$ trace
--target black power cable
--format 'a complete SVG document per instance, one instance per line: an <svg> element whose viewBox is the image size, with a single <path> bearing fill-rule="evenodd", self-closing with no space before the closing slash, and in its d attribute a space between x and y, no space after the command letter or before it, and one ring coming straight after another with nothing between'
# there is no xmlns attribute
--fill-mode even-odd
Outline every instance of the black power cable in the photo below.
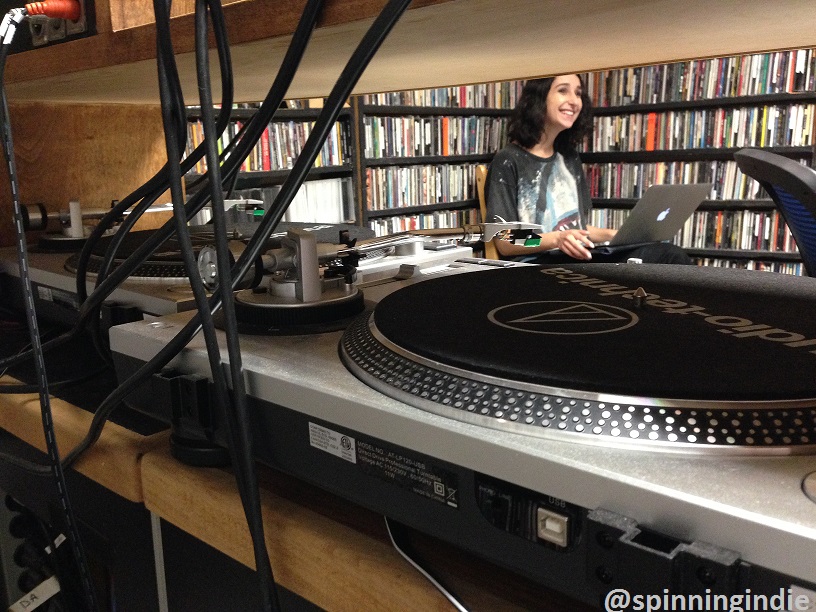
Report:
<svg viewBox="0 0 816 612"><path fill-rule="evenodd" d="M250 120L245 134L232 154L224 162L222 169L223 181L229 181L240 169L240 165L255 145L281 103L298 67L325 0L309 0L294 33L278 73L269 91L260 108ZM174 231L174 222L169 221L150 236L128 259L115 269L107 279L97 287L93 294L82 306L79 313L79 325L85 325L93 308L97 307L122 282L160 245L164 243ZM198 213L209 201L209 191L202 189L191 198L186 206L188 219Z"/></svg>
<svg viewBox="0 0 816 612"><path fill-rule="evenodd" d="M122 242L143 214L167 187L166 180L144 198L124 220L108 246L96 278L96 287L106 277L114 262ZM79 299L83 302L86 296L85 289L88 260L104 231L121 217L124 207L120 204L116 213L109 213L97 226L85 243L78 259L76 278ZM177 132L176 141L186 140L186 120L180 82L176 71L172 70L167 73L173 84L168 93L174 97L173 109L176 114L174 125ZM101 304L89 313L88 324L91 337L98 352L103 359L111 363L102 328L99 315ZM230 64L226 62L224 90L225 94L221 120L222 126L227 126L229 119L229 110L232 105L232 74ZM157 50L157 59L168 54L172 57L172 46L162 42ZM172 173L169 172L170 162L162 170L167 170L167 180L172 180ZM182 173L193 167L188 157L186 168ZM223 50L223 45L219 45L219 52Z"/></svg>
<svg viewBox="0 0 816 612"><path fill-rule="evenodd" d="M4 73L9 50L17 26L27 13L19 9L11 12L8 27L13 28L9 34L2 32L3 43L0 49L0 105L2 109L2 143L10 181L14 222L17 240L17 250L24 305L34 359L34 366L37 379L46 449L57 490L57 495L66 524L68 539L80 577L86 610L97 611L97 600L72 504L68 491L55 433L51 408L48 381L34 302L32 285L28 267L28 257L22 209L19 192L10 116L4 82Z"/></svg>
<svg viewBox="0 0 816 612"><path fill-rule="evenodd" d="M308 139L278 195L241 256L232 269L234 284L242 278L263 247L267 236L280 220L314 162L345 101L373 56L412 0L390 0L364 36L340 76L315 123ZM66 457L65 461L69 465L97 439L108 417L118 404L137 387L163 368L184 348L200 329L200 316L196 313L179 333L152 358L118 386L103 402L96 411L88 434ZM212 312L220 306L220 296L216 294L210 298L210 307ZM121 266L108 278L108 282L121 270Z"/></svg>
<svg viewBox="0 0 816 612"><path fill-rule="evenodd" d="M237 279L243 278L261 251L267 238L280 221L310 170L329 132L333 127L343 106L366 67L410 3L410 0L390 0L383 9L356 48L326 100L324 107L314 124L307 141L269 210L265 215L233 268L233 277Z"/></svg>
<svg viewBox="0 0 816 612"><path fill-rule="evenodd" d="M259 253L266 239L259 239L260 233L269 234L277 224L305 178L339 112L368 63L409 4L411 0L391 0L371 26L344 69L315 124L308 140L275 201L254 235L255 240L252 250L248 248L233 268L233 284L242 277ZM98 407L86 437L64 457L63 463L65 467L72 465L98 438L112 411L136 388L169 363L199 331L201 319L196 315L185 326L157 355L143 365L129 378L121 383ZM271 117L281 102L319 14L323 0L310 0L307 4L272 88L248 127L246 136L247 152L266 126L258 119ZM80 326L97 300L100 304L119 283L123 282L147 256L168 238L173 231L171 223L167 223L157 231L107 278L91 295L80 310ZM187 216L195 215L208 200L203 189L188 203ZM224 176L227 181L239 167L240 153L224 162ZM47 468L11 457L2 458L35 473L41 473ZM19 363L28 355L0 361L0 367ZM220 298L217 294L210 299L211 312L220 306ZM67 340L59 338L51 342L53 346ZM243 139L236 150L243 149Z"/></svg>
<svg viewBox="0 0 816 612"><path fill-rule="evenodd" d="M278 73L266 97L258 110L247 124L244 138L240 141L232 155L224 162L224 176L228 177L240 168L240 161L244 159L257 141L280 105L296 71L312 32L321 12L325 0L309 0L294 33ZM136 386L168 363L165 362L156 369L146 368L142 377L137 380L123 393L114 392L99 409L87 436L74 451L65 458L69 465L97 439L104 423L112 410ZM192 216L209 201L209 191L203 189L192 199L193 205L188 205L188 216ZM156 246L149 244L135 252L123 266L130 264L133 268L141 262L146 253L150 253ZM161 236L154 243L161 244L169 235L168 228L172 229L169 223L155 232ZM118 267L112 274L119 274L123 281L132 271L129 267L124 274ZM93 294L107 295L98 288ZM178 343L175 349L176 354L184 344ZM90 301L96 295L89 297Z"/></svg>
<svg viewBox="0 0 816 612"><path fill-rule="evenodd" d="M56 382L50 381L49 388L52 392L70 387L92 379L102 374L107 371L107 367L103 367L98 369L88 372L70 379L61 380ZM37 393L39 389L37 384L17 383L19 384L8 384L0 385L0 394L22 394Z"/></svg>
<svg viewBox="0 0 816 612"><path fill-rule="evenodd" d="M279 222L314 162L330 129L336 121L341 108L369 61L393 26L407 7L411 0L392 0L384 9L353 54L327 101L303 150L283 186L271 209L262 222L248 249L236 265L235 279L239 279L246 273L250 262L257 257L268 235ZM174 215L181 242L189 257L192 251L185 225L187 218L198 211L206 202L206 196L201 197L185 210L180 203L180 168L174 161L180 158L178 137L185 122L179 88L174 90L176 79L172 68L162 59L168 52L172 55L172 47L168 50L157 35L157 53L160 84L163 90L163 119L166 134L171 191L175 191L174 198ZM244 389L237 390L235 405L240 406L232 418L231 436L242 447L237 466L239 487L242 491L242 500L248 508L247 516L253 536L259 573L265 573L268 567L269 582L262 595L265 608L277 610L277 599L274 593L274 583L262 536L262 524L259 499L248 499L253 487L248 486L250 477L254 474L254 463L250 445L249 422L246 414ZM162 367L185 346L190 337L173 343L173 348L140 368L141 378L138 373L107 398L95 415L94 422L85 440L67 456L65 462L68 466L97 438L109 414L136 384ZM208 330L212 323L211 314L222 304L232 304L230 270L225 268L228 258L219 253L219 272L221 288L211 301L208 308L199 307L199 315L184 329L195 333L200 326ZM225 175L226 180L231 180L245 157L239 154L237 150L251 149L265 126L260 120L265 114L258 112L249 126L234 155L229 157ZM106 279L99 279L90 306L84 301L82 316L92 318L93 310L110 291L129 275L124 263ZM228 339L233 382L242 381L237 332L229 331ZM152 248L144 248L142 252L148 254L166 239L162 234L170 235L170 225L166 224L168 229L158 235ZM218 168L219 162L210 149L208 162L211 168ZM215 195L214 210L223 214L223 202ZM161 7L158 0L154 0L158 26ZM220 362L213 370L214 382L219 380ZM199 19L204 1L200 0L197 4L197 26ZM221 182L216 173L210 180L220 188ZM211 100L203 99L202 107L211 110ZM186 257L188 272L195 269L194 263ZM130 266L139 265L138 257L134 255L129 262ZM256 537L255 521L259 521L261 538ZM319 2L311 3L306 7L315 9ZM276 79L267 102L280 79ZM212 117L207 117L206 123L212 126ZM225 318L234 320L234 311ZM259 557L258 546L264 547ZM199 295L196 300L201 303L203 299ZM216 387L222 387L222 383L216 382ZM116 282L117 274L123 278ZM211 333L205 330L205 337Z"/></svg>
<svg viewBox="0 0 816 612"><path fill-rule="evenodd" d="M225 337L227 342L230 378L232 385L232 410L227 411L227 419L233 463L251 538L263 610L280 610L277 589L266 546L260 496L253 451L237 324L233 299L226 222L213 114L207 39L207 5L211 12L220 11L220 3L207 0L196 0L196 64L202 115L210 180L219 282L217 290L221 294ZM213 323L205 297L200 311L205 330ZM220 369L220 354L216 340L214 358L210 360ZM200 277L195 283L201 283Z"/></svg>
<svg viewBox="0 0 816 612"><path fill-rule="evenodd" d="M279 107L296 71L312 32L322 10L324 0L309 0L302 14L275 80L260 107L248 124L245 138L238 144L234 153L224 164L226 176L240 167L240 162L252 148ZM166 360L157 367L149 363L137 373L128 385L118 387L102 404L97 411L87 436L65 459L66 465L70 465L88 448L96 441L111 411L137 386L167 364L183 347L186 343L177 342ZM169 221L161 228L125 262L114 270L106 281L112 287L126 279L148 254L168 238L174 229ZM208 200L208 191L202 190L187 208L188 217L194 215ZM103 300L109 293L99 286L87 300L91 302L95 299ZM87 315L88 310L80 310L80 318ZM36 471L38 466L29 466ZM198 332L196 324L196 330L191 336ZM0 360L0 366L5 364Z"/></svg>
<svg viewBox="0 0 816 612"><path fill-rule="evenodd" d="M222 362L215 327L203 283L196 273L196 264L185 213L181 183L182 177L179 166L171 161L180 158L181 150L178 137L182 132L176 129L180 111L186 129L186 120L183 116L184 106L178 93L174 94L175 80L168 78L168 74L175 74L174 57L166 51L172 49L169 27L169 6L166 0L154 0L157 29L157 52L162 109L171 179L170 185L179 244L199 312L202 318L202 328L211 369L217 401L230 416L238 405L244 405L243 413L239 412L230 420L231 443L229 447L236 472L236 478L252 538L263 606L263 610L280 610L270 564L266 550L260 506L260 496L254 471L251 449L240 425L247 422L240 361L240 349L234 350L237 339L233 313L227 308L227 317L232 316L233 322L227 329L231 331L233 340L230 344L230 371L234 393L231 398ZM213 210L217 248L224 256L228 253L222 195L220 190L219 163L211 96L209 92L209 70L207 36L207 0L197 0L195 14L196 61L204 120L207 162L212 176ZM220 5L210 7L214 13L220 10ZM245 457L249 457L249 467Z"/></svg>
<svg viewBox="0 0 816 612"><path fill-rule="evenodd" d="M245 134L223 166L223 181L229 181L240 170L240 163L249 153L278 109L298 67L325 0L309 0L294 33L278 73L266 97L247 125ZM135 271L141 263L174 233L174 221L170 220L155 232L103 281L98 278L96 287L91 295L87 296L84 277L78 275L77 290L81 305L76 326L68 332L44 345L44 350L51 350L64 344L97 318L98 309L111 293ZM140 197L144 197L149 191L157 197L167 189L168 171L166 166L144 186L117 204L104 219L109 225ZM188 219L198 213L209 201L209 191L203 188L191 198L186 206ZM100 229L99 237L92 233L81 253L78 266L85 270L91 255L90 245L99 238L104 230ZM203 142L182 164L182 171L188 171L203 155L205 146ZM18 364L30 358L30 353L0 360L0 368ZM223 108L219 120L223 119Z"/></svg>
<svg viewBox="0 0 816 612"><path fill-rule="evenodd" d="M96 280L97 287L105 277L113 263L121 242L146 210L168 189L169 173L166 163L153 177L122 200L118 201L94 227L79 253L76 276L77 296L80 304L87 300L87 272L88 264L99 240L117 221L121 220L127 210L138 203L131 213L125 217L107 249ZM222 13L213 19L222 80L222 102L217 123L219 135L229 123L233 88L232 69L231 64L225 60L229 53L226 37L226 26ZM109 361L108 351L102 336L100 325L99 310L110 293L100 294L94 305L73 329L43 345L45 351L52 350L65 344L89 326L90 334L98 353L104 360ZM182 173L188 172L204 155L205 146L202 142L182 163ZM31 358L31 352L0 360L0 368L9 367Z"/></svg>
<svg viewBox="0 0 816 612"><path fill-rule="evenodd" d="M100 284L110 269L118 251L121 241L143 214L168 188L169 172L166 163L151 179L114 205L108 213L95 225L79 253L76 276L77 296L80 304L87 300L87 272L89 261L100 239L117 222L121 220L127 210L137 205L125 218L108 248L97 276L96 285ZM223 59L229 54L226 42L226 25L222 15L213 21L222 78L222 102L217 122L219 135L229 125L231 104L225 104L223 100L232 99L233 83L231 65ZM91 327L91 337L104 360L107 354L99 327L99 308L111 292L98 298L95 305L76 327L42 346L45 351L52 350L67 343L87 326ZM204 155L205 146L202 142L182 163L182 173L188 172ZM30 359L30 353L0 360L0 368L7 367Z"/></svg>
<svg viewBox="0 0 816 612"><path fill-rule="evenodd" d="M246 135L237 146L235 152L224 163L225 176L237 171L243 158L248 154L279 107L296 71L321 12L325 0L308 0L291 40L278 73L259 109L247 125ZM73 335L78 333L87 322L94 308L100 305L119 283L127 279L143 260L173 234L175 222L171 220L153 234L150 240L111 273L110 277L85 300L79 313L79 321L73 330L56 338L44 345L44 350L56 348L70 341ZM187 343L176 343L173 355L156 369L145 368L141 377L132 381L131 386L118 388L99 406L87 435L64 459L64 466L68 467L97 440L109 415L133 389L165 365ZM38 474L48 474L50 468L12 456L0 454L0 458L22 469ZM201 190L187 207L188 218L197 213L208 201L208 190ZM30 352L0 360L0 368L9 367L26 361L32 357ZM205 144L198 146L203 156ZM150 182L159 181L156 176ZM186 159L181 168L186 167Z"/></svg>

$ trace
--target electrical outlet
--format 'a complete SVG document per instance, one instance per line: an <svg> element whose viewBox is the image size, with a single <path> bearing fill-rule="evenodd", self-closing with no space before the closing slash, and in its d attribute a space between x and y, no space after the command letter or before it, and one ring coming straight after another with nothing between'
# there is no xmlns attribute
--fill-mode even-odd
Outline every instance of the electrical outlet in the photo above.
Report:
<svg viewBox="0 0 816 612"><path fill-rule="evenodd" d="M40 46L66 38L66 27L65 20L48 18L43 16L35 16L30 19L29 25L32 36L32 44L35 46Z"/></svg>
<svg viewBox="0 0 816 612"><path fill-rule="evenodd" d="M75 21L65 20L66 35L69 36L85 33L87 29L87 18L85 4L85 0L79 0L81 7L80 17Z"/></svg>
<svg viewBox="0 0 816 612"><path fill-rule="evenodd" d="M28 28L21 28L12 45L12 53L18 52L88 36L95 34L95 11L94 0L78 0L80 7L80 17L76 20L52 19L42 15L30 15L27 20ZM15 6L19 6L21 0L0 0L0 11L6 11Z"/></svg>

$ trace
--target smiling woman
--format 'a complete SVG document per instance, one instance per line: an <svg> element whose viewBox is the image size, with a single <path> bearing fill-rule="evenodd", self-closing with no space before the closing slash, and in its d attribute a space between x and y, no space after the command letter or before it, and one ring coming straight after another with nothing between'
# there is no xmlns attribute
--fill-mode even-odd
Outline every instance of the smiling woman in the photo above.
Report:
<svg viewBox="0 0 816 612"><path fill-rule="evenodd" d="M503 258L522 258L529 262L531 256L541 263L561 263L568 260L593 260L592 250L596 244L610 240L617 231L587 225L592 205L589 190L577 148L592 128L592 106L581 79L576 73L549 78L531 80L526 83L508 124L509 145L497 153L491 164L486 183L486 200L487 220L518 221L540 225L541 232L537 237L522 244L497 238L493 240L497 250ZM630 256L652 263L691 263L690 259L678 248L668 244L657 243L605 257L605 261L626 261Z"/></svg>

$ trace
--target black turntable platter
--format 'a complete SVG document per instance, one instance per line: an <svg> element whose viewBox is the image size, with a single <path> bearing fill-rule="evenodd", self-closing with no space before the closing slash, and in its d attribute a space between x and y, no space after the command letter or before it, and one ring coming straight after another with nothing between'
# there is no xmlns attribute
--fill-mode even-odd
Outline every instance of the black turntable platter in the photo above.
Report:
<svg viewBox="0 0 816 612"><path fill-rule="evenodd" d="M619 264L583 264L563 266L529 266L434 278L400 289L381 300L370 317L359 319L344 335L340 351L348 367L367 383L403 401L452 416L500 426L518 425L633 440L783 448L816 442L814 412L816 398L816 280L769 273L688 266Z"/></svg>

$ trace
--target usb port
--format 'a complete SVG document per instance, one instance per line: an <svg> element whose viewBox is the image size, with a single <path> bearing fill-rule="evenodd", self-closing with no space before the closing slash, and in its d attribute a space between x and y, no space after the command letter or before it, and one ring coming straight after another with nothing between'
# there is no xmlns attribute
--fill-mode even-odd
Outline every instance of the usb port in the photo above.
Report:
<svg viewBox="0 0 816 612"><path fill-rule="evenodd" d="M536 522L537 526L537 537L542 540L549 542L561 547L567 547L569 543L569 517L552 511L545 508L539 507L537 510Z"/></svg>

